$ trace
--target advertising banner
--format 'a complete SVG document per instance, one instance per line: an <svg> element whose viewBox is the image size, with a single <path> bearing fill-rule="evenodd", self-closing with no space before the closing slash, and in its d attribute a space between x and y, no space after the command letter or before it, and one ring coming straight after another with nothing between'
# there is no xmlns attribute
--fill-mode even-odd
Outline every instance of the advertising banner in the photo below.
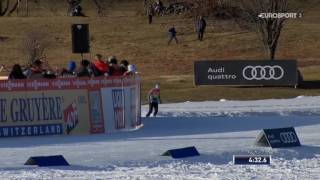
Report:
<svg viewBox="0 0 320 180"><path fill-rule="evenodd" d="M59 90L55 91L49 90L50 91L22 92L1 92L1 104L0 137L29 136L51 135L58 134L89 134L89 116L87 92L83 90L72 90L74 91L66 90Z"/></svg>
<svg viewBox="0 0 320 180"><path fill-rule="evenodd" d="M244 86L248 85L255 86L295 86L297 83L297 61L293 60L273 60L275 61L267 60L222 60L218 61L199 61L195 62L194 68L195 74L195 85L237 85Z"/></svg>
<svg viewBox="0 0 320 180"><path fill-rule="evenodd" d="M131 93L131 91L135 92L141 90L135 87L140 87L140 78L136 76L128 78L83 78L68 78L49 80L42 79L36 80L0 81L0 137L36 136L53 135L77 135L101 133L106 133L107 127L115 130L127 128L132 129L130 121L134 119L140 119L140 113L136 110L140 104L140 93Z"/></svg>
<svg viewBox="0 0 320 180"><path fill-rule="evenodd" d="M95 90L97 91L89 91L90 108L91 116L91 133L103 133L104 131L104 120L102 110L102 103L101 94L99 90Z"/></svg>
<svg viewBox="0 0 320 180"><path fill-rule="evenodd" d="M141 125L141 112L140 107L141 109L140 90L140 79L136 78L128 78L124 80L122 85L117 87L106 87L101 89L101 96L103 100L102 103L103 111L104 123L106 127L106 132L113 132L117 131L133 129ZM109 101L106 100L109 99Z"/></svg>
<svg viewBox="0 0 320 180"><path fill-rule="evenodd" d="M265 129L260 133L256 139L255 145L262 146L276 148L286 147L284 148L292 147L301 146L300 141L293 127L289 127L287 128Z"/></svg>

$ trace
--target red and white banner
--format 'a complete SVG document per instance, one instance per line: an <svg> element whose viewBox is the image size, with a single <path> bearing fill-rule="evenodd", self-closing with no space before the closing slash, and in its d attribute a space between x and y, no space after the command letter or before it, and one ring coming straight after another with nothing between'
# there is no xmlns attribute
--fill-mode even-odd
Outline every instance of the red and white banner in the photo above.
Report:
<svg viewBox="0 0 320 180"><path fill-rule="evenodd" d="M50 79L28 80L4 80L0 81L0 137L49 135L56 134L91 134L111 132L132 129L141 125L141 117L140 84L141 80L139 76L131 76L129 77L112 77L82 78L66 78Z"/></svg>
<svg viewBox="0 0 320 180"><path fill-rule="evenodd" d="M101 89L102 99L106 100L107 99L112 99L112 101L102 101L103 110L104 114L105 124L107 128L107 132L111 132L116 131L123 129L130 129L135 128L141 125L141 111L140 88L140 79L127 79L123 81L123 85L119 87L106 87ZM136 81L136 83L130 82L131 81Z"/></svg>

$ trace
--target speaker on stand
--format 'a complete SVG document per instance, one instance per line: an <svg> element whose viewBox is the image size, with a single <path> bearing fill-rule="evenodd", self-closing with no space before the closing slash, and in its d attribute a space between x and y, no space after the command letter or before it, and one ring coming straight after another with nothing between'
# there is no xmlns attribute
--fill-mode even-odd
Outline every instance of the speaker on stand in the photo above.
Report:
<svg viewBox="0 0 320 180"><path fill-rule="evenodd" d="M89 25L87 24L73 24L71 28L72 32L72 52L75 53L80 53L81 55L82 61L83 59L83 53L89 53L90 51L90 44L89 29Z"/></svg>

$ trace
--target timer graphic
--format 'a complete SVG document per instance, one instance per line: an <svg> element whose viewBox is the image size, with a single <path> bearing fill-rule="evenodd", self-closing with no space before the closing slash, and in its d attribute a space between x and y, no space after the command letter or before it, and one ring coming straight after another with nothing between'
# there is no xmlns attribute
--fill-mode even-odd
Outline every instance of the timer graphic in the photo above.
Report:
<svg viewBox="0 0 320 180"><path fill-rule="evenodd" d="M269 155L233 155L233 164L236 165L270 165L271 163L271 156Z"/></svg>

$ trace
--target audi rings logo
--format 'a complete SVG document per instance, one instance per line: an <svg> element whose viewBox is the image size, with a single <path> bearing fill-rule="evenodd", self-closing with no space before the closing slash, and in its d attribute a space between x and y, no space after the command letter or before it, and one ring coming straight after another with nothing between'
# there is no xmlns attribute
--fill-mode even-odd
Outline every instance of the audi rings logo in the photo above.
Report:
<svg viewBox="0 0 320 180"><path fill-rule="evenodd" d="M280 133L280 140L284 143L296 143L298 140L295 133L293 132L283 132L285 133Z"/></svg>
<svg viewBox="0 0 320 180"><path fill-rule="evenodd" d="M284 70L281 66L277 65L273 66L265 65L267 66L247 66L244 68L242 73L244 78L247 80L279 80L283 78L284 74Z"/></svg>

